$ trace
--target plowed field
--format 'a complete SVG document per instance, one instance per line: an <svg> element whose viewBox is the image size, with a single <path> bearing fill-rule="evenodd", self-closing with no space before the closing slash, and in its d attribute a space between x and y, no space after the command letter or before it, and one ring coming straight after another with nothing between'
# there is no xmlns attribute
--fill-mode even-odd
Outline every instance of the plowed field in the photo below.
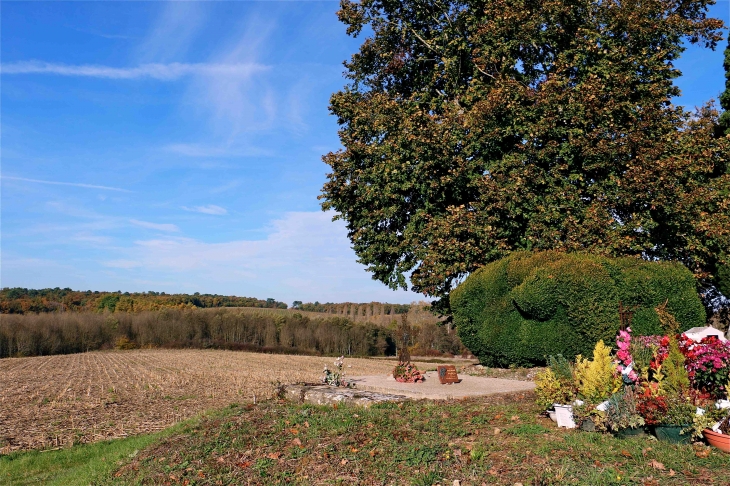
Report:
<svg viewBox="0 0 730 486"><path fill-rule="evenodd" d="M332 367L333 358L302 356L274 355L214 350L131 350L24 358L0 359L0 453L21 449L59 447L72 443L96 441L162 429L207 409L268 398L274 394L277 382L285 383L318 381L325 363ZM345 359L349 376L388 373L395 363L387 360ZM421 370L430 365L420 364Z"/></svg>

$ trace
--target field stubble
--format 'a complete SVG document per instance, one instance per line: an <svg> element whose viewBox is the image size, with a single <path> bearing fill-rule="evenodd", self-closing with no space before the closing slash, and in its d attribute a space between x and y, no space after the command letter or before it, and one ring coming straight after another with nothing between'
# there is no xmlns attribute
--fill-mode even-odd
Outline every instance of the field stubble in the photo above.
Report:
<svg viewBox="0 0 730 486"><path fill-rule="evenodd" d="M269 398L274 394L277 382L285 383L318 381L325 364L332 365L333 357L275 355L217 350L132 350L128 351L111 351L0 360L0 454L20 449L43 449L121 437L159 430L211 408ZM345 360L348 375L387 374L393 367L393 361L350 358ZM421 370L430 366L425 363L417 363Z"/></svg>

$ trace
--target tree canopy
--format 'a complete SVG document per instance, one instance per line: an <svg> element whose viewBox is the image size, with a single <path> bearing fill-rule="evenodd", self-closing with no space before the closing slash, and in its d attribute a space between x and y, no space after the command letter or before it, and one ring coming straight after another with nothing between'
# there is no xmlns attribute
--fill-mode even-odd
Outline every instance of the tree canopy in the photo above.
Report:
<svg viewBox="0 0 730 486"><path fill-rule="evenodd" d="M724 136L730 135L730 34L728 37L728 45L724 52L724 61L723 65L725 72L725 89L719 98L721 106L724 110L719 119L718 127L721 136L726 135Z"/></svg>
<svg viewBox="0 0 730 486"><path fill-rule="evenodd" d="M710 274L730 248L730 177L728 171L730 139L715 136L718 112L708 105L693 115L670 102L680 92L672 81L681 74L674 65L686 41L714 48L721 39L722 21L706 17L711 0L596 1L592 0L360 0L342 0L338 16L352 36L369 33L359 49L345 65L348 85L332 95L330 109L337 118L342 149L322 157L331 169L321 195L323 209L334 209L346 223L355 252L375 278L394 288L408 288L434 296L445 296L455 284L477 268L517 250L552 249L681 261L697 274Z"/></svg>

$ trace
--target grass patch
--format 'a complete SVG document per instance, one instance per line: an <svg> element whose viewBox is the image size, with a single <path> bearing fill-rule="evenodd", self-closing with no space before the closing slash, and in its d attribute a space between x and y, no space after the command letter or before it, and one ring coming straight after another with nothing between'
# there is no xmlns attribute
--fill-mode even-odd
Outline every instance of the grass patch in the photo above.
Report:
<svg viewBox="0 0 730 486"><path fill-rule="evenodd" d="M9 485L18 486L39 484L65 486L97 484L113 476L114 471L131 461L144 449L152 444L172 435L190 433L193 429L204 417L208 419L223 412L214 412L187 420L167 429L155 433L139 435L127 438L78 445L64 449L41 451L18 451L4 456L0 455L0 485Z"/></svg>
<svg viewBox="0 0 730 486"><path fill-rule="evenodd" d="M53 484L135 485L140 484L378 484L421 485L450 484L457 479L464 485L498 484L553 485L644 485L727 484L727 456L716 450L660 443L648 437L620 440L607 435L559 429L548 419L541 417L530 395L435 403L425 401L376 405L368 409L304 405L273 401L225 409L161 434L114 442L77 448L88 451L73 464L74 450L58 451L72 470L60 472L65 466L50 458L43 466L33 466L35 481ZM4 458L0 465L13 467L17 478L26 471L18 461L52 453L22 453L14 459ZM43 467L57 469L53 482L37 475ZM84 460L97 469L77 481Z"/></svg>

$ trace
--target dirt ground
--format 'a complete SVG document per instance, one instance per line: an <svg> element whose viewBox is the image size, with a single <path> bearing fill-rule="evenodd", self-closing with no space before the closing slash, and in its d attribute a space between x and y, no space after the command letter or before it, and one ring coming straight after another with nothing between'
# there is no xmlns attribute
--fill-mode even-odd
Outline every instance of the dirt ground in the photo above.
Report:
<svg viewBox="0 0 730 486"><path fill-rule="evenodd" d="M24 358L9 358L0 360L0 454L20 449L54 448L81 442L91 442L159 430L211 408L222 407L234 402L242 403L271 398L278 383L313 382L320 380L325 363L332 369L334 358L324 357L274 355L218 350L129 350ZM371 375L390 372L394 365L393 361L351 358L345 360L346 375ZM422 369L434 368L433 364L415 362Z"/></svg>

